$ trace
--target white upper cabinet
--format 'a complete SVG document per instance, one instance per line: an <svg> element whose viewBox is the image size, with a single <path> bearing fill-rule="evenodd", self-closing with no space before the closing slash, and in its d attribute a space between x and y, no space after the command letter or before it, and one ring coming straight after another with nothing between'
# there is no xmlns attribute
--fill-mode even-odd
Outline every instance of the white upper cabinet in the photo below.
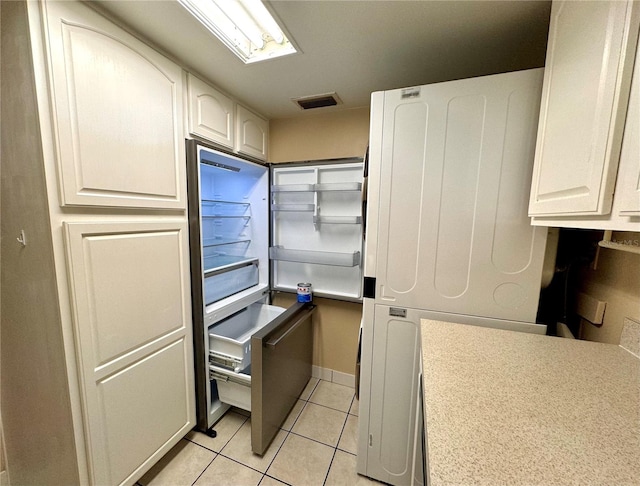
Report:
<svg viewBox="0 0 640 486"><path fill-rule="evenodd" d="M239 153L254 157L261 160L267 160L268 132L268 121L262 118L248 110L241 105L237 105L236 128L236 139L235 150Z"/></svg>
<svg viewBox="0 0 640 486"><path fill-rule="evenodd" d="M186 185L182 99L183 85L181 68L93 11L76 2L46 2L48 52L52 78L52 100L55 116L58 174L62 206L94 206L148 208L186 208Z"/></svg>
<svg viewBox="0 0 640 486"><path fill-rule="evenodd" d="M189 73L187 76L188 80L188 101L189 105L188 120L189 133L232 149L234 148L234 101L201 80Z"/></svg>
<svg viewBox="0 0 640 486"><path fill-rule="evenodd" d="M553 3L549 36L529 212L533 216L577 216L610 214L628 103L629 89L638 35L640 4L629 1L569 1Z"/></svg>
<svg viewBox="0 0 640 486"><path fill-rule="evenodd" d="M628 110L620 162L615 205L618 210L617 216L624 217L640 216L640 49L638 49L635 64ZM640 220L637 225L640 229Z"/></svg>

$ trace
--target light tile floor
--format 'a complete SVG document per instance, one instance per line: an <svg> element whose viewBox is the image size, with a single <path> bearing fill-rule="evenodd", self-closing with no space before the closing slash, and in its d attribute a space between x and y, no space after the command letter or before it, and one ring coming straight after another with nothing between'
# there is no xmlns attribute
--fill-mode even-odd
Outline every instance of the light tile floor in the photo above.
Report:
<svg viewBox="0 0 640 486"><path fill-rule="evenodd" d="M263 457L251 453L250 432L251 421L249 414L236 410L229 411L215 426L217 437L211 438L199 432L192 431L183 439L146 474L137 483L143 486L213 485L254 486L281 486L285 484L293 486L326 486L380 484L356 473L358 405L352 388L312 378Z"/></svg>

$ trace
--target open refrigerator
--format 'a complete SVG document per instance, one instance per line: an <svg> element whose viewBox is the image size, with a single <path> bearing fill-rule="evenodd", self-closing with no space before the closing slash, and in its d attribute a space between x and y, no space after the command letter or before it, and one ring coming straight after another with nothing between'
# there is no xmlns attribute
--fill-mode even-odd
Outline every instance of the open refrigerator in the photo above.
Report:
<svg viewBox="0 0 640 486"><path fill-rule="evenodd" d="M311 377L312 345L312 317L315 307L312 303L297 303L287 309L269 304L272 291L296 292L298 283L312 283L312 295L354 301L362 300L362 217L361 212L363 164L359 158L266 165L236 157L195 140L187 140L189 215L198 428L213 435L213 425L232 406L252 412L252 451L263 454Z"/></svg>

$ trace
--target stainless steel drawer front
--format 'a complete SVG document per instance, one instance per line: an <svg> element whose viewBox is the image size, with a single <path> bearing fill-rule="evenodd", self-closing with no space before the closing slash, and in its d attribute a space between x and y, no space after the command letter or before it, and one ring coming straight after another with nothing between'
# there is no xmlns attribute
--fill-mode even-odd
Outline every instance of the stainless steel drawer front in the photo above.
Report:
<svg viewBox="0 0 640 486"><path fill-rule="evenodd" d="M252 411L252 449L254 453L262 455L273 439L311 377L312 349L313 330L311 317L316 308L313 304L297 303L267 326L254 334L251 339L252 367L251 403Z"/></svg>

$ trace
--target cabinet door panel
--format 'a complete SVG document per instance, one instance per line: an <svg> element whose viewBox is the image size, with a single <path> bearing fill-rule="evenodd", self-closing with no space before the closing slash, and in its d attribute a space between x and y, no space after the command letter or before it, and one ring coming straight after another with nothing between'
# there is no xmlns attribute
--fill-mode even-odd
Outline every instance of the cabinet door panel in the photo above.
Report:
<svg viewBox="0 0 640 486"><path fill-rule="evenodd" d="M229 98L189 73L188 77L189 103L189 133L196 135L230 148L234 148L234 102Z"/></svg>
<svg viewBox="0 0 640 486"><path fill-rule="evenodd" d="M56 117L59 179L62 205L79 205L154 208L185 208L185 167L182 116L182 73L179 67L90 9L72 2L47 3L48 42L53 84L53 107Z"/></svg>
<svg viewBox="0 0 640 486"><path fill-rule="evenodd" d="M241 106L237 104L236 129L236 139L235 150L240 153L254 157L261 160L267 160L268 132L268 122Z"/></svg>
<svg viewBox="0 0 640 486"><path fill-rule="evenodd" d="M104 440L93 451L95 464L104 464L104 476L98 474L100 468L96 467L96 484L122 484L146 462L154 463L167 451L175 440L183 437L193 426L191 390L187 370L192 365L185 360L187 346L192 346L190 341L181 336L179 340L115 374L97 382L97 404L103 413L90 417L94 429L98 427L104 430Z"/></svg>
<svg viewBox="0 0 640 486"><path fill-rule="evenodd" d="M530 215L608 214L611 209L612 198L620 152L620 146L627 104L634 49L637 41L637 12L633 11L632 2L569 2L554 2L552 11L533 180L529 210Z"/></svg>
<svg viewBox="0 0 640 486"><path fill-rule="evenodd" d="M190 302L187 222L134 222L128 223L64 223L73 317L87 445L92 467L90 472L95 484L115 484L131 479L135 480L184 435L195 424L192 332Z"/></svg>

